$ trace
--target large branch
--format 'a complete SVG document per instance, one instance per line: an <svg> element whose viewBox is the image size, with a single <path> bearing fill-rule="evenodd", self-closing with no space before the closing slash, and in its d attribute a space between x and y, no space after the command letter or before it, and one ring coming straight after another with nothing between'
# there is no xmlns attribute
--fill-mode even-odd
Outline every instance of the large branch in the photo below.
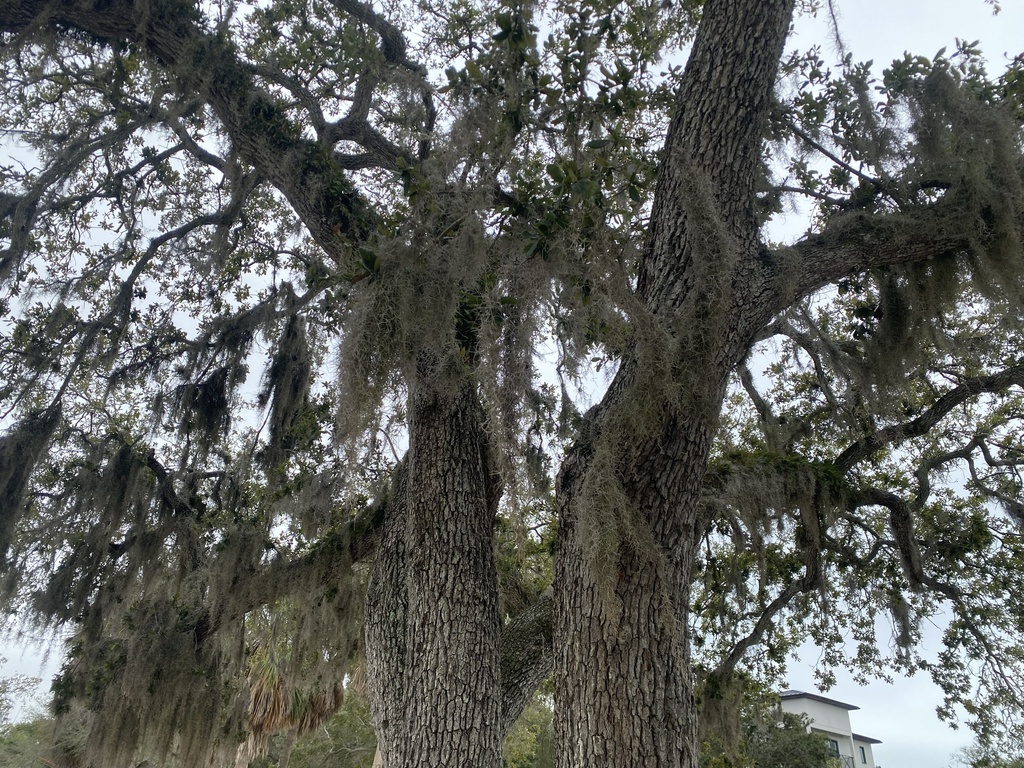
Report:
<svg viewBox="0 0 1024 768"><path fill-rule="evenodd" d="M282 598L312 588L324 587L341 581L350 575L353 565L372 556L375 552L390 498L386 496L369 505L351 520L323 538L306 554L296 559L273 562L263 571L247 578L241 578L233 585L229 601L211 609L205 608L187 619L198 642L202 642L214 634L220 627L239 619L249 612L272 604Z"/></svg>
<svg viewBox="0 0 1024 768"><path fill-rule="evenodd" d="M888 266L959 256L984 247L992 235L981 218L966 216L960 206L943 201L934 205L905 212L883 214L863 212L840 217L829 223L822 231L767 256L777 284L776 313L781 312L799 297L806 296L845 277Z"/></svg>
<svg viewBox="0 0 1024 768"><path fill-rule="evenodd" d="M319 244L340 259L352 241L364 239L373 228L373 216L327 148L302 136L301 127L289 117L283 107L256 85L251 66L239 58L229 39L204 31L200 12L185 0L113 0L103 3L39 0L8 0L0 5L0 32L26 34L30 40L33 30L48 27L81 31L106 44L129 42L147 52L153 64L169 73L183 88L201 97L219 118L238 153L284 194Z"/></svg>
<svg viewBox="0 0 1024 768"><path fill-rule="evenodd" d="M715 294L715 302L728 312L728 305L722 301L722 289L731 283L738 256L747 261L757 255L755 197L764 132L780 55L793 11L793 0L744 0L740 2L707 2L676 102L676 111L669 127L652 210L648 242L638 278L638 292L654 313L677 312L691 297L705 301L701 294Z"/></svg>
<svg viewBox="0 0 1024 768"><path fill-rule="evenodd" d="M884 447L897 446L908 439L924 435L933 428L953 409L980 394L1002 392L1013 386L1024 387L1024 366L1013 366L995 374L966 380L943 395L921 415L909 421L888 426L862 438L845 449L833 463L843 474Z"/></svg>
<svg viewBox="0 0 1024 768"><path fill-rule="evenodd" d="M392 483L388 483L371 503L315 543L307 553L293 559L282 558L272 562L260 572L247 576L239 574L232 585L230 599L210 607L204 607L183 619L199 644L225 625L241 619L247 613L294 594L339 583L350 576L353 565L375 556L388 512L394 505ZM175 489L173 475L159 462L152 451L142 458L157 480L162 498L175 515L194 516L194 511ZM401 474L405 465L405 458L393 470L392 478Z"/></svg>
<svg viewBox="0 0 1024 768"><path fill-rule="evenodd" d="M350 576L354 564L372 557L376 551L382 527L392 499L391 491L383 490L375 499L317 542L304 554L291 559L283 557L268 564L263 570L250 574L238 572L231 585L230 599L205 606L183 617L180 628L193 634L200 644L224 626L244 617L246 613L272 604L281 598L337 583ZM208 512L199 501L186 498L177 490L175 474L160 461L152 448L140 454L130 442L119 438L118 443L133 452L134 460L151 472L155 480L159 499L173 518L201 520ZM133 544L134 534L123 542L109 544L110 554L115 559ZM395 473L402 467L400 462Z"/></svg>

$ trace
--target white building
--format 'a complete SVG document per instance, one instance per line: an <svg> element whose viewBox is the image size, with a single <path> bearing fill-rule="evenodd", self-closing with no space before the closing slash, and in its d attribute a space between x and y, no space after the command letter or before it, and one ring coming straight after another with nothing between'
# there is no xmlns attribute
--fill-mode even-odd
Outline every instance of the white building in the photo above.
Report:
<svg viewBox="0 0 1024 768"><path fill-rule="evenodd" d="M877 768L872 753L872 745L881 743L880 740L857 734L852 731L849 712L860 708L816 694L792 690L788 690L780 694L781 698L781 707L784 712L806 715L810 720L809 731L823 734L827 740L832 754L840 759L844 768Z"/></svg>

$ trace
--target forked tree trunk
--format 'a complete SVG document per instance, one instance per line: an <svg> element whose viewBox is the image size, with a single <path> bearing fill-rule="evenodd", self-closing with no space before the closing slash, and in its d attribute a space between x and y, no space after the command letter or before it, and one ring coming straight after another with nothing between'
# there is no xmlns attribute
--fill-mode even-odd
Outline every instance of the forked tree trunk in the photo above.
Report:
<svg viewBox="0 0 1024 768"><path fill-rule="evenodd" d="M410 397L410 447L406 467L399 474L391 518L386 523L368 591L365 628L369 691L385 768L416 768L466 766L496 768L501 765L501 694L499 674L499 620L493 548L493 517L496 494L489 471L482 411L470 384L448 387L422 381Z"/></svg>
<svg viewBox="0 0 1024 768"><path fill-rule="evenodd" d="M764 281L772 271L761 255L754 200L761 174L761 146L783 40L792 15L793 0L708 0L669 128L636 289L647 319L639 318L637 344L561 469L558 487L559 538L554 585L556 730L559 768L692 768L697 765L696 726L687 626L692 564L699 537L698 500L729 372L742 357L756 331L769 319L779 288ZM375 703L386 768L421 766L498 766L500 759L497 688L497 615L488 527L486 453L478 406L469 387L451 394L425 389L411 397L412 428L406 521L390 532L398 570L382 565L369 609L368 647L380 616L407 616L401 644L383 642L378 651L404 663L402 678ZM629 407L644 400L645 424L634 430ZM605 483L610 493L588 493L594 482ZM372 601L394 602L396 611L384 610ZM388 580L404 589L384 594ZM654 348L657 366L642 358Z"/></svg>

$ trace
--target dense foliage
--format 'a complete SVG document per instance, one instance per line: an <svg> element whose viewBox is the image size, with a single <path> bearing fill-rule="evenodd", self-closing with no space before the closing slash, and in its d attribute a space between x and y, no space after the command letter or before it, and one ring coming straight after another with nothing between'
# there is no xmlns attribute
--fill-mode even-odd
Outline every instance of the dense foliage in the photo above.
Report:
<svg viewBox="0 0 1024 768"><path fill-rule="evenodd" d="M823 734L810 732L808 717L773 710L762 701L744 708L742 720L742 737L738 744L723 745L711 739L701 743L700 760L701 768L809 768L835 768L840 762L828 751L828 742Z"/></svg>
<svg viewBox="0 0 1024 768"><path fill-rule="evenodd" d="M758 118L725 127L739 148L684 161L672 121L702 64L672 64L712 32L711 21L750 3L464 0L370 6L356 0L8 2L0 10L0 123L6 155L0 174L0 570L5 604L18 620L70 633L66 664L55 686L57 715L90 732L88 761L247 759L266 750L276 732L315 732L341 706L346 679L365 672L364 600L371 571L390 557L395 511L428 496L428 478L453 476L414 455L415 428L456 402L455 434L486 435L466 450L481 467L493 563L504 663L531 666L521 678L503 666L505 714L521 707L552 666L551 593L576 589L552 571L551 556L570 531L596 588L578 587L616 622L629 611L622 579L649 566L658 576L652 625L689 624L706 713L739 734L729 695L739 671L772 682L793 645L810 636L825 649L825 669L847 663L867 673L928 671L985 740L1019 737L1024 696L1024 544L1022 283L1024 58L992 74L976 45L895 62L880 74L848 55L829 62L820 48L768 56L767 92L735 103ZM771 243L765 232L795 198L813 206L809 234L792 244ZM399 536L401 557L440 573L456 556L432 556L423 528ZM939 663L928 663L915 650L923 622L949 616ZM685 179L678 208L667 191L672 177ZM678 253L658 245L680 226ZM696 504L678 490L695 476ZM806 1L797 13L823 13L822 3ZM776 3L783 27L793 4Z"/></svg>
<svg viewBox="0 0 1024 768"><path fill-rule="evenodd" d="M0 738L0 763L11 768L36 768L46 764L41 761L50 753L53 730L53 722L46 718L38 718L28 721L19 723L7 730Z"/></svg>

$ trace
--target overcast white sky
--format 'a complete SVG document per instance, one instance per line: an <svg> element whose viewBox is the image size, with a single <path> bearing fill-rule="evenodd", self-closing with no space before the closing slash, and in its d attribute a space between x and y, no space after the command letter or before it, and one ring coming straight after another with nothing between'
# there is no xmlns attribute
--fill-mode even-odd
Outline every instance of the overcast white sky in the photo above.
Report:
<svg viewBox="0 0 1024 768"><path fill-rule="evenodd" d="M952 50L955 38L979 39L994 72L1000 71L1005 61L1024 50L1024 0L1002 0L1002 13L993 17L990 6L981 0L838 0L839 20L844 42L856 60L873 59L879 68L907 51L931 57L942 46ZM954 751L971 743L971 734L963 730L953 731L935 717L935 707L942 699L936 687L925 677L859 686L847 673L838 672L839 683L826 695L861 707L850 714L854 731L883 740L875 749L876 762L883 768L946 768ZM838 58L824 16L816 20L802 20L797 29L797 39L787 45L805 48L816 41L821 43L826 62ZM0 670L0 675L41 673L38 649L19 648L9 643L0 648L9 660ZM801 661L792 665L788 679L789 687L812 692L816 690L812 671L818 656L814 648L804 648ZM932 652L938 649L938 631L934 632Z"/></svg>
<svg viewBox="0 0 1024 768"><path fill-rule="evenodd" d="M838 0L839 26L847 48L857 61L873 60L878 68L907 52L932 57L942 46L952 51L957 37L970 41L979 40L993 73L1001 71L1006 61L1024 50L1024 0L1003 0L1001 13L993 17L990 5L980 0ZM874 749L875 762L882 768L944 768L951 764L953 752L972 743L972 734L963 728L954 731L936 717L935 708L942 700L938 688L925 676L859 686L848 673L838 672L838 683L826 695L862 708L850 713L853 731L882 740ZM822 41L823 58L827 61L837 56L823 19L802 22L797 27L798 39L790 41L789 46L806 47L815 41ZM816 691L812 668L818 657L814 647L804 647L801 662L792 664L788 678L790 688L812 692ZM941 631L936 628L925 651L933 654L939 649Z"/></svg>

